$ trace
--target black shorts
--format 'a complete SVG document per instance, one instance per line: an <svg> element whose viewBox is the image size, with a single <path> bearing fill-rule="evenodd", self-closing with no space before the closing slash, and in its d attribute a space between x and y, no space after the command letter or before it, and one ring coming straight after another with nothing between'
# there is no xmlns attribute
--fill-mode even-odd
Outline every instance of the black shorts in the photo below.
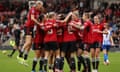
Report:
<svg viewBox="0 0 120 72"><path fill-rule="evenodd" d="M15 39L15 45L18 47L20 44L20 39Z"/></svg>
<svg viewBox="0 0 120 72"><path fill-rule="evenodd" d="M67 53L67 51L72 52L78 51L77 50L76 42L74 41L70 42L64 42L63 44L63 48L62 46L61 51Z"/></svg>
<svg viewBox="0 0 120 72"><path fill-rule="evenodd" d="M101 48L102 44L99 42L93 42L95 43L91 44L91 48L97 49L95 48Z"/></svg>
<svg viewBox="0 0 120 72"><path fill-rule="evenodd" d="M82 40L78 40L80 41L77 41L77 48L79 48L83 50L84 50L84 44Z"/></svg>
<svg viewBox="0 0 120 72"><path fill-rule="evenodd" d="M91 44L87 43L83 43L83 50L86 51L90 52Z"/></svg>
<svg viewBox="0 0 120 72"><path fill-rule="evenodd" d="M60 50L64 47L64 43L62 42L63 43L58 43L58 48L59 46Z"/></svg>
<svg viewBox="0 0 120 72"><path fill-rule="evenodd" d="M44 50L48 51L53 50L54 51L58 50L59 47L58 46L57 42L49 42L45 43L45 45Z"/></svg>
<svg viewBox="0 0 120 72"><path fill-rule="evenodd" d="M27 35L31 35L33 37L34 36L33 31L33 27L26 27L24 28L25 36Z"/></svg>
<svg viewBox="0 0 120 72"><path fill-rule="evenodd" d="M39 50L43 49L44 45L43 43L33 43L33 48L31 49L35 50Z"/></svg>

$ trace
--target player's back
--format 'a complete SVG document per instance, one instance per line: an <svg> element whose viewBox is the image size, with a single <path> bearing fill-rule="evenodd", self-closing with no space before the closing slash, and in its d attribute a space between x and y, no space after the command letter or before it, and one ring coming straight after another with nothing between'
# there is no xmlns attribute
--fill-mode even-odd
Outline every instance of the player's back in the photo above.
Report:
<svg viewBox="0 0 120 72"><path fill-rule="evenodd" d="M85 27L83 31L83 41L86 43L92 43L92 27L93 23L89 20L85 22L84 23L84 27Z"/></svg>
<svg viewBox="0 0 120 72"><path fill-rule="evenodd" d="M47 20L45 23L45 31L46 29L45 34L44 42L48 42L53 41L51 42L57 41L57 31L55 27L54 28L54 24L56 24L56 21L54 20Z"/></svg>

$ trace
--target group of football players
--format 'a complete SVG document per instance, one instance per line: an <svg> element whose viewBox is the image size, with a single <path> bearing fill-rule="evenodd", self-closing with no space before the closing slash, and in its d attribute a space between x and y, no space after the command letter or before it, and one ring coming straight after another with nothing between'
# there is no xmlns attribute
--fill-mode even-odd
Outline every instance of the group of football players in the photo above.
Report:
<svg viewBox="0 0 120 72"><path fill-rule="evenodd" d="M95 15L92 22L89 12L84 12L81 18L80 18L78 13L76 13L73 11L69 12L67 15L63 14L58 14L54 12L50 12L45 14L43 13L42 13L44 9L42 1L37 1L35 5L30 9L27 16L27 20L25 24L25 42L21 49L19 48L20 38L20 32L16 25L14 25L15 45L13 51L10 56L14 53L16 49L19 49L19 54L18 58L20 62L26 65L29 65L26 63L28 58L28 54L32 47L33 51L34 49L35 55L33 61L32 68L32 72L36 72L35 68L36 68L37 63L39 60L39 72L48 72L48 68L47 68L49 65L49 70L51 70L55 72L65 72L63 71L64 63L65 59L66 59L70 67L70 72L76 72L76 65L76 63L78 67L78 71L82 70L81 69L81 65L83 65L83 72L98 72L99 62L100 61L99 57L101 49L102 48L103 49L104 57L104 62L105 64L109 64L108 55L108 51L111 45L114 45L111 34L111 28L109 27L109 23L105 22L102 22L100 17L99 15ZM75 58L77 56L77 64L76 62ZM91 53L91 61L90 58L89 53L90 55ZM92 66L91 68L91 64L92 62ZM90 69L93 68L92 70Z"/></svg>

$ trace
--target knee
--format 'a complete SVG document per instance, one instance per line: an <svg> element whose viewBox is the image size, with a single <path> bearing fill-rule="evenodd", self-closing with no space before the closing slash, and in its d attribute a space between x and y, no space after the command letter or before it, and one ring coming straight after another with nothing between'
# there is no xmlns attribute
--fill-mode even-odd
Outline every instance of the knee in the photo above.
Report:
<svg viewBox="0 0 120 72"><path fill-rule="evenodd" d="M27 41L26 44L28 45L32 45L32 42L31 41Z"/></svg>

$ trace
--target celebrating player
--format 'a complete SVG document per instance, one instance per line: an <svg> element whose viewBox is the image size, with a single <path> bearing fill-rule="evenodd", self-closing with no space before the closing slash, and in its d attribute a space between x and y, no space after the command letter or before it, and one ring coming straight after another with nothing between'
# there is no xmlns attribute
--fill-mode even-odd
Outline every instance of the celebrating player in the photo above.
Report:
<svg viewBox="0 0 120 72"><path fill-rule="evenodd" d="M77 45L77 55L78 61L77 65L78 67L78 71L82 70L81 69L81 66L83 62L84 64L83 59L83 55L82 57L83 51L83 47L84 49L83 44L83 31L78 28L78 27L82 25L82 22L79 18L78 14L73 14L73 15L75 18L73 26L76 30L75 34L76 36L77 41L76 39Z"/></svg>
<svg viewBox="0 0 120 72"><path fill-rule="evenodd" d="M35 68L40 57L39 66L40 66L39 71L42 72L42 66L43 66L43 55L44 53L43 52L44 52L43 49L44 47L43 47L44 45L43 45L43 39L44 39L44 31L42 30L42 28L44 24L43 24L44 23L44 15L40 15L40 25L37 25L37 28L36 28L36 33L35 33L34 41L33 41L33 49L35 51L35 57L33 61L33 65L32 65L32 72L36 72ZM41 26L40 26L41 25Z"/></svg>
<svg viewBox="0 0 120 72"><path fill-rule="evenodd" d="M83 61L84 68L83 72L91 72L91 66L90 62L89 53L90 47L93 41L92 40L92 26L93 24L90 20L90 18L89 13L85 13L87 12L83 13L83 18L82 16L84 23L84 24L80 26L80 25L75 26L80 29L83 29L83 37L84 49L83 53L84 59L84 63Z"/></svg>
<svg viewBox="0 0 120 72"><path fill-rule="evenodd" d="M55 62L55 66L58 66L59 65L60 55L59 50L57 44L57 37L56 33L57 35L56 30L56 14L54 12L50 12L48 15L48 19L47 19L44 24L45 28L44 26L45 35L44 40L45 46L44 51L45 49L44 63L44 68L45 72L47 72L47 67L48 59L51 49L54 53L55 52L56 57Z"/></svg>
<svg viewBox="0 0 120 72"><path fill-rule="evenodd" d="M93 33L92 37L93 36L92 40L93 38L93 43L90 50L92 59L93 72L98 72L99 60L99 56L101 48L102 43L102 39L103 37L102 36L103 32L102 34L104 27L104 25L100 23L100 19L99 16L95 15L97 16L94 16L94 23L92 27Z"/></svg>
<svg viewBox="0 0 120 72"><path fill-rule="evenodd" d="M69 13L64 20L60 20L60 22L59 25L62 25L59 30L58 30L60 34L61 33L62 35L59 36L58 37L59 40L58 41L59 41L59 46L61 51L61 61L60 61L60 69L62 71L63 70L63 66L64 66L64 57L67 55L66 52L68 52L71 51L70 53L71 53L71 57L70 57L72 61L71 61L71 64L70 65L72 65L72 67L71 70L75 70L75 66L74 65L75 65L75 60L74 60L74 53L76 49L74 48L75 47L75 42L72 43L72 41L71 40L74 40L75 39L75 37L70 38L70 36L73 36L73 34L69 34L70 31L67 30L71 28L68 28L67 21L68 21L68 19L70 18L71 15L72 15L72 12ZM74 61L74 65L72 65L72 62ZM63 31L62 33L61 31ZM60 36L62 36L61 38ZM69 47L70 49L68 49ZM64 37L62 38L62 37ZM68 43L70 43L68 44ZM70 26L70 25L69 25ZM69 42L70 41L70 42ZM72 48L73 48L73 49ZM72 52L72 53L71 52ZM74 67L73 67L74 66ZM74 68L74 69L73 69Z"/></svg>
<svg viewBox="0 0 120 72"><path fill-rule="evenodd" d="M41 1L37 1L35 7L32 7L29 11L27 17L27 22L25 24L25 42L22 49L21 48L21 52L19 56L20 57L16 57L21 61L23 62L21 63L26 62L28 56L28 52L29 52L32 44L33 34L33 32L34 24L38 24L39 26L39 21L37 20L42 11L41 10L43 7L43 2ZM23 53L25 52L24 57L24 59L20 59L23 57Z"/></svg>
<svg viewBox="0 0 120 72"><path fill-rule="evenodd" d="M82 60L83 62L83 57L81 56L82 54L82 47L83 49L82 44L83 44L81 40L82 38L82 31L78 28L76 26L80 27L79 26L81 25L81 20L79 19L79 15L77 13L73 13L72 15L72 19L70 23L70 25L71 25L74 32L75 38L76 36L77 45L76 47L76 42L75 44L75 48L77 47L78 48L77 56L78 54L78 71L80 71ZM74 54L73 58L75 56ZM75 71L74 69L73 71ZM75 52L76 52L76 51L75 50ZM76 50L77 50L77 49L76 49Z"/></svg>

